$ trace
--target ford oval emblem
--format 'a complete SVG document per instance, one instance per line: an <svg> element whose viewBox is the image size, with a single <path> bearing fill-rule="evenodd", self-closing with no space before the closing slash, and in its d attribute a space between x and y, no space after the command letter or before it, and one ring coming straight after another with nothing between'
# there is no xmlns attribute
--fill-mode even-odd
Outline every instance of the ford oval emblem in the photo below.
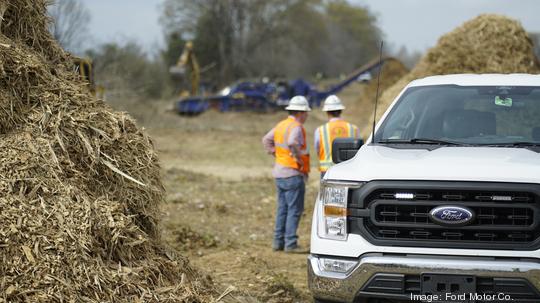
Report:
<svg viewBox="0 0 540 303"><path fill-rule="evenodd" d="M435 208L430 211L430 219L435 223L440 225L453 226L463 226L469 224L473 221L475 216L473 211L468 208L460 206L441 206Z"/></svg>

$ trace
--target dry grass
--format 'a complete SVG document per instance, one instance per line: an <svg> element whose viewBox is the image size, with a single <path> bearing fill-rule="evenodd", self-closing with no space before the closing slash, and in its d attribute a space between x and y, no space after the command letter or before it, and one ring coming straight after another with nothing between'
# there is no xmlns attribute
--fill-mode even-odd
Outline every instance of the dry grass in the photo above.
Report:
<svg viewBox="0 0 540 303"><path fill-rule="evenodd" d="M273 252L271 248L276 201L274 180L269 177L256 177L239 180L233 177L219 177L171 167L163 175L168 194L164 218L164 239L183 252L200 268L211 274L218 284L235 287L227 298L242 302L309 302L306 275L306 254L286 254L282 252ZM306 208L299 227L300 244L305 247L309 246L309 233L314 200L319 185L315 183L309 183L305 202ZM186 231L185 225L189 225L188 244L184 238L178 240L177 235ZM260 169L265 174L269 173L271 166ZM209 157L214 151L200 151ZM168 162L169 157L165 156L160 158ZM253 147L260 147L258 142L254 142Z"/></svg>

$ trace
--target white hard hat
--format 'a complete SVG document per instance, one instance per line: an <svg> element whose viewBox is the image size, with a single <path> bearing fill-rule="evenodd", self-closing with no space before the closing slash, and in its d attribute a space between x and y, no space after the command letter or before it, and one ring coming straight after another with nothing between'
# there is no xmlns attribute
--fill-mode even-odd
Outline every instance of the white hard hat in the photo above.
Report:
<svg viewBox="0 0 540 303"><path fill-rule="evenodd" d="M294 96L294 97L290 99L289 103L285 110L296 111L311 111L311 109L309 106L308 100L303 96L299 95L300 96Z"/></svg>
<svg viewBox="0 0 540 303"><path fill-rule="evenodd" d="M323 111L327 112L328 111L337 111L345 109L345 107L342 103L340 99L335 95L330 95L325 99L324 104L322 110Z"/></svg>

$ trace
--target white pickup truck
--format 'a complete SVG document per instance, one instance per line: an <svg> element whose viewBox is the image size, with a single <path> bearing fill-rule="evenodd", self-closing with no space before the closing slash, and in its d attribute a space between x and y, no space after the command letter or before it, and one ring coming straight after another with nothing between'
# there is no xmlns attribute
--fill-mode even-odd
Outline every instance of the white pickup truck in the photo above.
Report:
<svg viewBox="0 0 540 303"><path fill-rule="evenodd" d="M336 139L333 144L333 159L337 164L329 170L322 181L313 216L310 254L308 258L308 282L315 302L532 302L540 303L540 75L512 74L463 74L430 77L413 81L403 90L378 123L375 133L365 144L354 139Z"/></svg>

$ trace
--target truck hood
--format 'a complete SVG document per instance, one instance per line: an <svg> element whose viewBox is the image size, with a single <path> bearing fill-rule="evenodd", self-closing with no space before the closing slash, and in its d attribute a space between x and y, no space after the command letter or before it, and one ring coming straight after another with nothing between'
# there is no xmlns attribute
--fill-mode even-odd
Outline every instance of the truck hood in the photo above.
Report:
<svg viewBox="0 0 540 303"><path fill-rule="evenodd" d="M433 150L421 149L410 149L394 148L376 145L366 145L361 148L353 159L334 166L325 174L325 179L359 181L386 180L423 180L446 181L480 181L503 182L532 183L540 183L540 153L524 148L476 147L441 147Z"/></svg>

